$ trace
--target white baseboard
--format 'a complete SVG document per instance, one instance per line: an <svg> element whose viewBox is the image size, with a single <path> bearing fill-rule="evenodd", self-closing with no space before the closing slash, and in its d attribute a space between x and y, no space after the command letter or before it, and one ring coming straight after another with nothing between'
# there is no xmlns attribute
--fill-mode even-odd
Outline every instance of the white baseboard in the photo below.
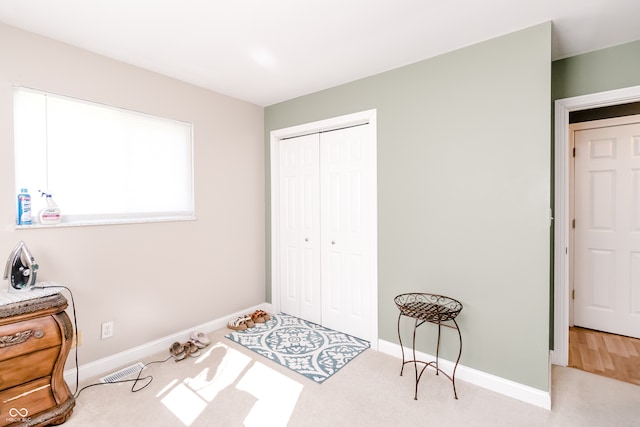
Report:
<svg viewBox="0 0 640 427"><path fill-rule="evenodd" d="M196 331L202 332L206 334L215 330L226 327L228 320L247 313L260 309L271 312L272 305L268 303L263 303L211 321L173 334L110 356L81 365L76 371L76 368L65 370L64 377L67 384L71 385L76 383L76 372L79 371L79 381L81 382L88 379L95 378L108 374L124 366L135 363L145 358L161 352L166 351L168 357L168 350L173 342L184 342L189 339L191 332Z"/></svg>
<svg viewBox="0 0 640 427"><path fill-rule="evenodd" d="M549 410L551 409L551 397L550 393L509 380L461 365L458 365L456 372L456 380L464 381L495 392L511 397L542 408ZM379 339L378 350L382 352L401 359L401 350L400 345ZM446 372L452 372L455 363L439 358L439 366ZM420 360L435 360L435 356L416 351L416 357ZM405 347L405 354L411 354L412 350Z"/></svg>

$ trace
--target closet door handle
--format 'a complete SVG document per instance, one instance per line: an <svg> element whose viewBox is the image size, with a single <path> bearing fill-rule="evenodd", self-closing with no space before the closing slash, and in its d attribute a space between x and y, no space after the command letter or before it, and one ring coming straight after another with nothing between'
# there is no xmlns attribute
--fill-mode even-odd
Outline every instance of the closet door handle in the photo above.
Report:
<svg viewBox="0 0 640 427"><path fill-rule="evenodd" d="M335 245L335 240L332 240L331 243L333 245Z"/></svg>
<svg viewBox="0 0 640 427"><path fill-rule="evenodd" d="M304 242L307 242L309 241L309 238L307 237L306 236L304 240L306 241Z"/></svg>

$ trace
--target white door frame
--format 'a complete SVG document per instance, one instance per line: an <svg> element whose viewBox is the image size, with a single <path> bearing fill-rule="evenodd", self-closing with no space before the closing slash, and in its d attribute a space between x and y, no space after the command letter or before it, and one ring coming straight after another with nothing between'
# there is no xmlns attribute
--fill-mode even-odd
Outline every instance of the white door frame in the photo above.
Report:
<svg viewBox="0 0 640 427"><path fill-rule="evenodd" d="M568 366L569 340L570 284L569 280L570 266L570 212L569 197L571 189L569 175L571 158L569 154L570 144L569 112L640 101L640 86L626 88L557 100L555 102L555 198L554 267L554 348L551 358L553 365Z"/></svg>
<svg viewBox="0 0 640 427"><path fill-rule="evenodd" d="M376 208L372 214L372 239L373 243L369 254L372 260L371 306L369 310L372 316L372 321L370 335L372 349L378 349L378 301L377 258L377 110L374 109L314 122L272 131L270 135L271 195L271 276L272 302L273 308L277 313L280 309L280 289L276 284L280 283L279 271L280 235L279 231L278 208L280 203L279 184L279 146L278 142L282 139L318 132L333 130L341 128L369 123L373 128L371 171L374 178L372 195L374 199L373 204Z"/></svg>

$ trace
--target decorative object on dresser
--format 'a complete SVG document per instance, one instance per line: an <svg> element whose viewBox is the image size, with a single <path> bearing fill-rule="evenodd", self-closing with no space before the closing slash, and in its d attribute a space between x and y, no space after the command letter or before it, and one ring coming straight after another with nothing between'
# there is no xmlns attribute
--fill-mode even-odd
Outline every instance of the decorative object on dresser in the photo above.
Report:
<svg viewBox="0 0 640 427"><path fill-rule="evenodd" d="M21 293L9 293L0 289L0 426L22 425L27 426L44 426L64 423L71 415L76 401L63 377L65 363L71 347L73 336L73 327L66 311L67 301L58 289L43 288Z"/></svg>
<svg viewBox="0 0 640 427"><path fill-rule="evenodd" d="M25 243L21 240L16 246L10 255L6 263L3 278L9 281L9 292L30 291L36 282L37 272L39 267L34 258L29 251Z"/></svg>

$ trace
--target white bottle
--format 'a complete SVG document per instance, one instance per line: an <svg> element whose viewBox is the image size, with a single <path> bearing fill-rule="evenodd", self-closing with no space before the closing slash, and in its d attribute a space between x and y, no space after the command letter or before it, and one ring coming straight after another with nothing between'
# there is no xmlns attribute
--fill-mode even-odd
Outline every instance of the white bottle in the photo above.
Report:
<svg viewBox="0 0 640 427"><path fill-rule="evenodd" d="M41 192L46 198L47 207L43 208L39 213L39 220L41 224L57 224L61 222L61 212L59 208L52 198L51 194Z"/></svg>

